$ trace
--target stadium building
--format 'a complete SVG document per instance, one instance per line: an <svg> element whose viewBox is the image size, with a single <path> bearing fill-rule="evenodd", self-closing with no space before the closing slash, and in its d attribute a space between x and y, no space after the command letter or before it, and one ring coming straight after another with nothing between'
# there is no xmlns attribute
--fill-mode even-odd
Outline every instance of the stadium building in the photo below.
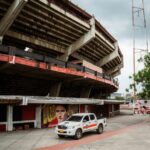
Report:
<svg viewBox="0 0 150 150"><path fill-rule="evenodd" d="M117 91L119 86L118 82L114 78L121 73L119 72L123 66L123 56L116 40L100 23L97 19L68 0L40 0L0 0L0 131L9 131L23 129L27 129L32 127L36 128L49 127L49 123L55 118L55 107L59 105L63 105L67 106L68 115L77 112L94 112L98 117L101 113L103 116L110 117L119 114L119 106L121 102L113 100L107 100L106 98L112 93Z"/></svg>

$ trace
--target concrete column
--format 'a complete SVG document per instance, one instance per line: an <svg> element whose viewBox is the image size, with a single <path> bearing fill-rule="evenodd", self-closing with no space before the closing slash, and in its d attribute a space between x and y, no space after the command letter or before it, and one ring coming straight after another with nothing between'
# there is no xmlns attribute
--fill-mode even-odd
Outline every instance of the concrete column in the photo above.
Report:
<svg viewBox="0 0 150 150"><path fill-rule="evenodd" d="M109 117L112 117L112 104L109 104L108 107L109 107L108 112L109 110Z"/></svg>
<svg viewBox="0 0 150 150"><path fill-rule="evenodd" d="M114 51L100 60L96 63L97 65L101 67L102 66L106 64L111 61L117 57L119 57L118 50L116 50Z"/></svg>
<svg viewBox="0 0 150 150"><path fill-rule="evenodd" d="M112 104L112 112L116 111L114 109L114 104Z"/></svg>
<svg viewBox="0 0 150 150"><path fill-rule="evenodd" d="M118 71L122 68L123 68L124 65L122 61L121 64L118 65L111 69L106 72L106 74L109 74L110 75Z"/></svg>
<svg viewBox="0 0 150 150"><path fill-rule="evenodd" d="M62 84L61 82L57 82L53 84L53 87L52 85L50 91L49 95L51 96L58 97L60 93L60 91Z"/></svg>
<svg viewBox="0 0 150 150"><path fill-rule="evenodd" d="M0 45L2 45L3 40L3 36L0 36Z"/></svg>
<svg viewBox="0 0 150 150"><path fill-rule="evenodd" d="M90 25L91 27L89 31L78 39L78 40L73 43L67 48L66 53L59 58L60 59L66 61L68 61L69 56L76 51L85 45L89 42L94 38L95 38L95 32L96 34L95 27L95 19L94 17L90 19Z"/></svg>
<svg viewBox="0 0 150 150"><path fill-rule="evenodd" d="M9 105L7 107L7 120L6 131L13 131L13 106Z"/></svg>
<svg viewBox="0 0 150 150"><path fill-rule="evenodd" d="M119 70L116 72L115 72L111 75L113 78L121 74L121 71Z"/></svg>
<svg viewBox="0 0 150 150"><path fill-rule="evenodd" d="M120 61L121 59L121 58L118 52L119 48L117 41L115 44L114 42L114 51L112 52L108 55L101 59L97 62L96 63L97 65L101 67L102 66L106 64L111 61L117 57L119 57Z"/></svg>
<svg viewBox="0 0 150 150"><path fill-rule="evenodd" d="M82 98L89 98L90 96L91 91L92 87L83 87L81 91L80 96Z"/></svg>
<svg viewBox="0 0 150 150"><path fill-rule="evenodd" d="M36 107L36 121L35 128L41 128L41 121L42 109L41 105L37 106Z"/></svg>
<svg viewBox="0 0 150 150"><path fill-rule="evenodd" d="M0 36L3 36L7 31L14 21L24 6L28 1L29 0L14 0L12 4L9 8L8 10L2 19L1 18L0 25Z"/></svg>

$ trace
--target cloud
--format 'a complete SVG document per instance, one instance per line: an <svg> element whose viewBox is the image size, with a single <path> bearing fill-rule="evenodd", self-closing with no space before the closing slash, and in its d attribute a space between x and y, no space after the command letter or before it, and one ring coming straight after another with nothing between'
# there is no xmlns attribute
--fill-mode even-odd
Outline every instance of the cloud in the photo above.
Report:
<svg viewBox="0 0 150 150"><path fill-rule="evenodd" d="M129 78L130 74L131 76L133 72L133 64L132 60L133 56L132 45L132 40L124 39L125 40L121 40L119 41L120 45L124 58L124 66L122 70L121 69L121 74L122 75L118 76L119 82L119 92L120 92L124 93L126 88L129 88L129 83L130 85L131 81Z"/></svg>
<svg viewBox="0 0 150 150"><path fill-rule="evenodd" d="M128 29L132 30L131 25L132 24L131 17L131 13L130 0L125 1L115 0L91 0L74 0L74 2L78 4L78 5L89 13L94 15L99 22L117 39L129 37L130 38L132 38L132 33L127 31L130 30Z"/></svg>

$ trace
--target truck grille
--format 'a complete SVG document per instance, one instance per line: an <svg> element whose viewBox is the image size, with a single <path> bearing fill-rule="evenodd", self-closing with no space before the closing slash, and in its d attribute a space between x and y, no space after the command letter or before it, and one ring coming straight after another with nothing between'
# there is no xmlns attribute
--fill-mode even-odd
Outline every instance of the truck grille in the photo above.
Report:
<svg viewBox="0 0 150 150"><path fill-rule="evenodd" d="M58 125L58 129L67 129L67 127L63 125Z"/></svg>

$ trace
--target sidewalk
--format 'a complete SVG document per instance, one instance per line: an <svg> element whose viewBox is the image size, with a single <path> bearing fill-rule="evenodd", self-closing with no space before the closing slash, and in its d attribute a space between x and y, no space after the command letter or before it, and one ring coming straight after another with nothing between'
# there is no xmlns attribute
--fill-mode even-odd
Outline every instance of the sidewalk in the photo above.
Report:
<svg viewBox="0 0 150 150"><path fill-rule="evenodd" d="M53 146L54 145L65 143L69 141L71 142L74 141L72 138L67 138L59 139L55 133L54 134L54 129L39 129L37 130L19 131L12 132L6 133L0 133L0 150L28 150ZM143 122L144 120L149 118L149 116L147 115L130 115L133 113L129 111L124 111L123 110L122 115L107 120L108 125L104 133L117 130ZM93 135L89 134L83 136L83 139L89 137L89 138L94 135L96 134L94 133L91 134Z"/></svg>

